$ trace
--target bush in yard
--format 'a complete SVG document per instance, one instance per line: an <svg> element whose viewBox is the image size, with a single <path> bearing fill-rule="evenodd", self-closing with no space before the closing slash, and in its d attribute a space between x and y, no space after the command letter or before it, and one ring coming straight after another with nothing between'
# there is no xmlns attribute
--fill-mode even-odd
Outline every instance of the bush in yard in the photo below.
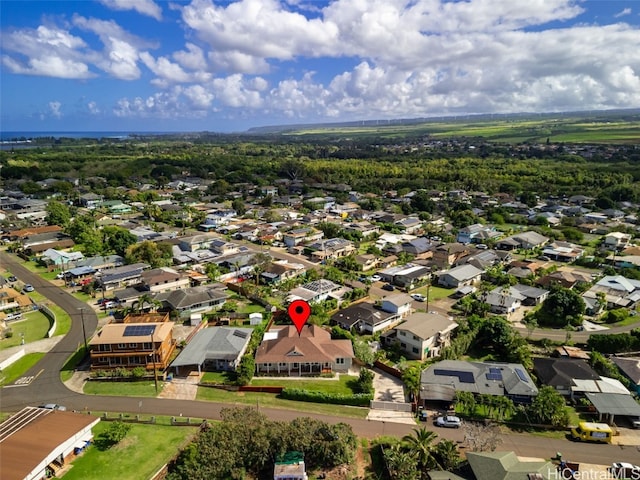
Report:
<svg viewBox="0 0 640 480"><path fill-rule="evenodd" d="M131 425L118 421L113 421L105 431L96 438L96 443L100 449L107 449L117 444L126 437L131 428Z"/></svg>
<svg viewBox="0 0 640 480"><path fill-rule="evenodd" d="M284 388L279 397L290 400L310 402L316 403L335 404L355 406L368 406L373 398L373 394L360 393L349 395L306 390L302 389L288 388Z"/></svg>
<svg viewBox="0 0 640 480"><path fill-rule="evenodd" d="M133 368L132 372L132 376L135 378L139 379L145 377L147 373L147 371L145 367L138 366L138 367Z"/></svg>
<svg viewBox="0 0 640 480"><path fill-rule="evenodd" d="M255 369L255 360L252 354L246 353L242 358L238 367L237 374L236 384L242 386L248 385L253 377Z"/></svg>
<svg viewBox="0 0 640 480"><path fill-rule="evenodd" d="M372 371L363 367L360 371L359 377L356 386L357 393L368 394L374 394L373 381L374 375Z"/></svg>

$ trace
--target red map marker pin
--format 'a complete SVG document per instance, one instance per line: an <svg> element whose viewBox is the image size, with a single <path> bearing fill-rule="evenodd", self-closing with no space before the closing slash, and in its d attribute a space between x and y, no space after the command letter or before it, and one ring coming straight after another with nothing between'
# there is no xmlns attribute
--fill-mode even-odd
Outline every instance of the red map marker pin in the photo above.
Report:
<svg viewBox="0 0 640 480"><path fill-rule="evenodd" d="M306 323L311 313L311 309L309 305L306 301L302 300L294 300L289 306L287 310L289 316L292 320L300 336L302 329Z"/></svg>

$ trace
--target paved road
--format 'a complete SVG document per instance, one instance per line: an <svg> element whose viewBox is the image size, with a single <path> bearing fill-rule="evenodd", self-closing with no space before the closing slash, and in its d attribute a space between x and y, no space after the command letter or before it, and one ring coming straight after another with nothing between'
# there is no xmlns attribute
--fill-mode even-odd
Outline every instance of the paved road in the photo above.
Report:
<svg viewBox="0 0 640 480"><path fill-rule="evenodd" d="M230 405L207 402L153 398L92 396L79 394L68 389L61 381L59 372L65 362L82 341L82 322L78 309L87 305L23 267L10 255L0 251L0 263L25 283L31 283L37 291L72 315L73 323L69 334L50 351L39 364L25 374L36 376L28 386L8 386L0 389L0 406L3 411L14 412L26 406L50 402L62 404L73 410L96 412L124 412L157 415L180 416L202 419L219 419L221 409ZM502 436L503 442L499 449L515 451L518 455L550 458L561 451L565 459L586 463L606 465L616 461L628 461L640 463L640 450L636 447L624 447L609 445L578 444L564 440L542 438L529 435L508 434ZM382 435L400 436L413 432L413 425L314 414L285 410L257 407L273 420L288 421L301 416L309 416L331 423L344 422L350 424L357 435L370 438ZM88 308L84 313L87 336L91 336L97 327L97 316ZM463 440L463 430L437 429L437 433L441 437L459 441Z"/></svg>

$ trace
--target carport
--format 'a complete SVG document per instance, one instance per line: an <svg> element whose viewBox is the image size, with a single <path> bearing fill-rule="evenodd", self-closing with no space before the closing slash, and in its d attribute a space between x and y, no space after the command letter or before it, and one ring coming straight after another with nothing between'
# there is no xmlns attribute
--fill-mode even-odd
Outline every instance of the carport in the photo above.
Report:
<svg viewBox="0 0 640 480"><path fill-rule="evenodd" d="M602 393L586 392L585 396L589 399L596 409L600 421L605 421L610 424L613 424L616 415L629 417L635 419L640 418L640 406L631 395L608 393Z"/></svg>

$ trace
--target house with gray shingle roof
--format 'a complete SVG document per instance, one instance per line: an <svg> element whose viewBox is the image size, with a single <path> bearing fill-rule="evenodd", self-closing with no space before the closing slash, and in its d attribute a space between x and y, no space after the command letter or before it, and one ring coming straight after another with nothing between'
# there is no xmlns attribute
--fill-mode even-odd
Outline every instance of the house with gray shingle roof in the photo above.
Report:
<svg viewBox="0 0 640 480"><path fill-rule="evenodd" d="M462 265L440 273L438 277L438 284L446 288L459 288L467 285L471 285L480 281L482 270L479 269L472 265L466 264L467 265Z"/></svg>
<svg viewBox="0 0 640 480"><path fill-rule="evenodd" d="M167 307L178 312L183 316L191 313L212 311L221 307L225 302L228 296L218 283L217 285L204 285L164 292L160 293L155 296L155 300L162 302Z"/></svg>
<svg viewBox="0 0 640 480"><path fill-rule="evenodd" d="M629 379L631 383L630 388L640 395L640 358L635 357L617 357L615 356L610 358L625 377Z"/></svg>
<svg viewBox="0 0 640 480"><path fill-rule="evenodd" d="M252 329L231 327L211 327L199 331L171 364L170 367L174 369L177 375L188 375L190 371L197 370L200 374L203 370L216 371L235 371L251 340Z"/></svg>

